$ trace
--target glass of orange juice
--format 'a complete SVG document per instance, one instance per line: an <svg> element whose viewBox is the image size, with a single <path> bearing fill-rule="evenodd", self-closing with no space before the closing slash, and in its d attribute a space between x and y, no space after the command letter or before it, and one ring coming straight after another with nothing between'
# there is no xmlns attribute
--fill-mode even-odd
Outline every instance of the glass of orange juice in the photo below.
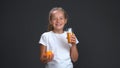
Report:
<svg viewBox="0 0 120 68"><path fill-rule="evenodd" d="M68 43L71 43L70 36L71 38L72 32L72 28L68 28L67 33L67 37Z"/></svg>

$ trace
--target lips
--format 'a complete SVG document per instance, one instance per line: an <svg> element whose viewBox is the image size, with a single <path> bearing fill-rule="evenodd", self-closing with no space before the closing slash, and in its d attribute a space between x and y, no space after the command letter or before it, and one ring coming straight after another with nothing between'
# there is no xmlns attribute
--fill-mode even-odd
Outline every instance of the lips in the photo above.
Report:
<svg viewBox="0 0 120 68"><path fill-rule="evenodd" d="M61 26L63 24L58 23L54 25L58 26Z"/></svg>

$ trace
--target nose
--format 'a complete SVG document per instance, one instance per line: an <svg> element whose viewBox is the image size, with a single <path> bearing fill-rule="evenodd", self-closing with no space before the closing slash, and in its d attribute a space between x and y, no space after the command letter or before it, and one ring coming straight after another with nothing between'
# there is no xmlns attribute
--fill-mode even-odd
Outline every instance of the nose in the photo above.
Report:
<svg viewBox="0 0 120 68"><path fill-rule="evenodd" d="M60 22L60 19L58 17L56 21L59 22Z"/></svg>

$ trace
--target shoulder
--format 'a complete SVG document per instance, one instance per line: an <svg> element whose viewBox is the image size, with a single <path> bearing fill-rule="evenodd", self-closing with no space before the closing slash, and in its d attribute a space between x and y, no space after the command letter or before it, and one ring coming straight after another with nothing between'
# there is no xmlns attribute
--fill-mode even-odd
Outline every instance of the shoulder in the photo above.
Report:
<svg viewBox="0 0 120 68"><path fill-rule="evenodd" d="M67 35L67 31L63 31L65 32L62 34Z"/></svg>
<svg viewBox="0 0 120 68"><path fill-rule="evenodd" d="M45 32L40 36L47 36L51 34L51 31L47 32Z"/></svg>
<svg viewBox="0 0 120 68"><path fill-rule="evenodd" d="M68 31L64 31L65 35L67 32Z"/></svg>

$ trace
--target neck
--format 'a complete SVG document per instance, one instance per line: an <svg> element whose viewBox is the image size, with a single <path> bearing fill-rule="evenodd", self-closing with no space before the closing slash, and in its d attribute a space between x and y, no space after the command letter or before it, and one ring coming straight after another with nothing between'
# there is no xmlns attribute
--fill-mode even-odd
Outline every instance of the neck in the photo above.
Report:
<svg viewBox="0 0 120 68"><path fill-rule="evenodd" d="M53 30L54 33L56 33L60 34L64 32L63 30Z"/></svg>

